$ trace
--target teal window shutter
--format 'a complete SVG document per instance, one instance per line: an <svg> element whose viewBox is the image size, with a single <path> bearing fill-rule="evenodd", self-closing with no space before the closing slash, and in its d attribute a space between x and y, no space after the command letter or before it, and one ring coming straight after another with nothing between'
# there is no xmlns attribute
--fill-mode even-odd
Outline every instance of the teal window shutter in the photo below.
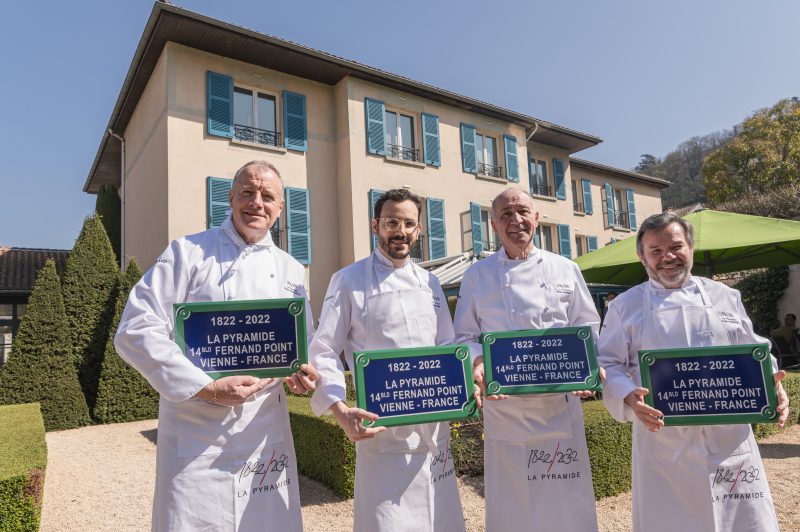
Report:
<svg viewBox="0 0 800 532"><path fill-rule="evenodd" d="M540 248L540 233L537 225L537 228L534 233L534 245L536 248Z"/></svg>
<svg viewBox="0 0 800 532"><path fill-rule="evenodd" d="M505 160L506 166L506 175L508 180L514 182L519 182L519 173L517 151L517 142L515 137L508 135L504 135Z"/></svg>
<svg viewBox="0 0 800 532"><path fill-rule="evenodd" d="M613 189L609 183L605 183L604 186L606 197L607 216L608 226L614 227L615 223L615 214L613 193Z"/></svg>
<svg viewBox="0 0 800 532"><path fill-rule="evenodd" d="M636 230L636 217L634 195L634 189L626 189L627 205L628 209L629 225L629 229Z"/></svg>
<svg viewBox="0 0 800 532"><path fill-rule="evenodd" d="M588 253L597 249L597 236L588 236L587 241Z"/></svg>
<svg viewBox="0 0 800 532"><path fill-rule="evenodd" d="M591 188L591 180L581 178L581 182L582 192L584 208L584 213L588 215L593 214L593 210Z"/></svg>
<svg viewBox="0 0 800 532"><path fill-rule="evenodd" d="M553 158L553 169L555 185L556 198L562 200L566 200L566 186L564 164L562 160Z"/></svg>
<svg viewBox="0 0 800 532"><path fill-rule="evenodd" d="M444 200L432 198L426 198L426 204L429 250L429 256L430 260L441 258L446 256L446 232L444 208Z"/></svg>
<svg viewBox="0 0 800 532"><path fill-rule="evenodd" d="M233 138L233 79L228 76L209 71L207 71L207 127L209 135L229 138Z"/></svg>
<svg viewBox="0 0 800 532"><path fill-rule="evenodd" d="M372 220L374 217L374 208L377 201L384 191L380 190L372 189L369 192L369 229L371 237L371 250L374 250L377 246L377 234L372 233L371 226Z"/></svg>
<svg viewBox="0 0 800 532"><path fill-rule="evenodd" d="M288 149L307 152L307 124L306 99L305 95L287 91L283 91L284 142L284 146Z"/></svg>
<svg viewBox="0 0 800 532"><path fill-rule="evenodd" d="M310 204L309 191L305 189L286 187L285 191L286 197L287 223L286 231L288 246L288 252L299 262L306 265L311 264L311 239L310 216Z"/></svg>
<svg viewBox="0 0 800 532"><path fill-rule="evenodd" d="M470 203L471 231L473 246L473 255L478 256L482 253L484 246L482 239L481 222L481 209L479 204L474 203Z"/></svg>
<svg viewBox="0 0 800 532"><path fill-rule="evenodd" d="M462 171L469 173L473 173L477 172L476 142L475 141L476 128L469 124L461 123L460 126L461 133L462 163Z"/></svg>
<svg viewBox="0 0 800 532"><path fill-rule="evenodd" d="M384 102L365 97L366 128L367 146L368 153L381 155L385 155L386 151L385 146L386 140L384 116L385 112Z"/></svg>
<svg viewBox="0 0 800 532"><path fill-rule="evenodd" d="M425 113L421 113L423 137L423 159L425 163L434 166L439 167L441 163L440 160L439 120L437 116Z"/></svg>
<svg viewBox="0 0 800 532"><path fill-rule="evenodd" d="M219 178L215 177L207 177L207 228L217 227L221 225L228 216L230 211L229 192L232 186L232 179Z"/></svg>
<svg viewBox="0 0 800 532"><path fill-rule="evenodd" d="M566 224L558 224L557 228L558 232L559 244L559 254L567 258L571 258L571 244L569 230L569 226Z"/></svg>

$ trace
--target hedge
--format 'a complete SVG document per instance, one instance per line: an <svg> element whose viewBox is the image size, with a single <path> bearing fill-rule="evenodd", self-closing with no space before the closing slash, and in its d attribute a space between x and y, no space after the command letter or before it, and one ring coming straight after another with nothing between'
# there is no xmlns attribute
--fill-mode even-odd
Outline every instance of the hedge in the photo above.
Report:
<svg viewBox="0 0 800 532"><path fill-rule="evenodd" d="M79 384L77 375L70 359L69 333L59 281L53 260L48 260L38 274L25 314L22 319L7 362L0 372L0 404L18 404L39 402L47 431L75 428L90 423L87 405Z"/></svg>
<svg viewBox="0 0 800 532"><path fill-rule="evenodd" d="M139 372L122 360L115 350L113 340L121 316L132 288L142 275L136 263L132 259L124 274L120 275L115 312L109 332L102 364L95 407L94 416L99 423L116 423L158 418L159 395Z"/></svg>
<svg viewBox="0 0 800 532"><path fill-rule="evenodd" d="M316 417L310 410L309 398L300 396L289 396L289 410L299 469L304 474L321 482L343 497L352 497L355 457L354 445L350 442L331 416ZM618 423L611 417L600 400L583 401L584 420L595 494L597 499L618 494L631 489L631 443L632 423ZM483 474L483 420L464 422L451 423L451 449L458 475L478 476ZM786 427L798 423L798 411L800 407L800 372L790 372L784 382L793 409ZM762 438L778 431L776 424L754 424L754 431L757 438Z"/></svg>
<svg viewBox="0 0 800 532"><path fill-rule="evenodd" d="M119 262L120 259L121 233L121 201L115 185L107 184L100 187L97 196L95 209L101 220L113 250Z"/></svg>
<svg viewBox="0 0 800 532"><path fill-rule="evenodd" d="M355 470L355 445L348 438L332 416L316 416L311 410L309 397L288 395L287 399L289 410L290 421L299 470L302 474L319 481L330 488L333 492L341 497L348 498L353 497Z"/></svg>
<svg viewBox="0 0 800 532"><path fill-rule="evenodd" d="M106 232L98 216L87 217L66 263L63 278L63 296L70 330L73 361L78 372L81 385L91 412L94 410L100 371L110 324L116 300L115 291L119 275L119 268Z"/></svg>
<svg viewBox="0 0 800 532"><path fill-rule="evenodd" d="M34 403L0 407L0 484L0 532L21 531L38 531L47 456L44 425L39 405Z"/></svg>

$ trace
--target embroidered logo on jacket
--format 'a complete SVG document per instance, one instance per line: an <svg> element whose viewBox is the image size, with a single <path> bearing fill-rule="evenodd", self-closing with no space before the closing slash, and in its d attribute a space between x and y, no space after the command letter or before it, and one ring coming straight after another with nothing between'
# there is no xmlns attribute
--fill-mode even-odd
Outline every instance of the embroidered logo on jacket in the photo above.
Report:
<svg viewBox="0 0 800 532"><path fill-rule="evenodd" d="M722 322L728 323L739 324L740 322L737 316L730 312L724 311L720 311L720 318Z"/></svg>
<svg viewBox="0 0 800 532"><path fill-rule="evenodd" d="M557 282L556 285L556 291L559 293L573 294L573 287L571 283L565 282Z"/></svg>
<svg viewBox="0 0 800 532"><path fill-rule="evenodd" d="M290 281L287 281L285 287L284 285L284 290L296 296L300 296L304 293L304 289L303 285L294 283Z"/></svg>

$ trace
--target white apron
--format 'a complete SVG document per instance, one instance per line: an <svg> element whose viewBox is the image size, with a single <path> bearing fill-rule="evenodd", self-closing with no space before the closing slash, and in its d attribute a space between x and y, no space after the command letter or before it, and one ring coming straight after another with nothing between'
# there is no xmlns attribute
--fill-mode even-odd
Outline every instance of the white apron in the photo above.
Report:
<svg viewBox="0 0 800 532"><path fill-rule="evenodd" d="M449 423L428 423L408 426L392 427L370 439L356 442L355 498L354 532L435 532L465 531L465 526L456 481L455 468L449 450ZM367 324L367 338L364 350L434 346L437 329L432 290L422 284L415 267L414 272L420 284L420 288L381 292L375 281L373 259L370 255L365 266L365 317Z"/></svg>
<svg viewBox="0 0 800 532"><path fill-rule="evenodd" d="M632 478L633 482L633 530L639 532L675 531L693 532L778 531L778 525L761 457L749 424L663 427L656 433L649 432L641 422L635 422L633 428ZM702 284L697 284L704 306L684 305L654 309L651 300L654 288L649 284L645 289L644 309L649 311L642 328L641 349L698 347L729 345L733 342L713 308ZM641 386L638 366L632 375L637 385Z"/></svg>
<svg viewBox="0 0 800 532"><path fill-rule="evenodd" d="M487 532L504 532L516 530L571 532L597 531L596 509L580 399L570 394L538 394L513 396L497 401L484 401L484 470ZM552 327L552 315L548 306L557 304L548 293L546 304L537 318L541 328ZM512 315L508 320L508 330L514 330L521 328ZM502 269L498 269L502 286L504 282ZM521 320L529 320L530 316L524 317L514 312Z"/></svg>
<svg viewBox="0 0 800 532"><path fill-rule="evenodd" d="M156 488L152 525L152 531L245 531L272 530L278 523L281 531L301 532L303 528L298 485L297 466L285 395L281 384L276 384L256 393L241 405L228 407L193 398L183 402L160 401ZM245 274L242 260L251 252L242 253L230 240L223 240L217 249L220 266L212 268L210 278L198 282L186 295L185 302L286 297L277 283L263 282L255 292L248 284L236 283ZM271 273L279 270L273 253L265 263Z"/></svg>

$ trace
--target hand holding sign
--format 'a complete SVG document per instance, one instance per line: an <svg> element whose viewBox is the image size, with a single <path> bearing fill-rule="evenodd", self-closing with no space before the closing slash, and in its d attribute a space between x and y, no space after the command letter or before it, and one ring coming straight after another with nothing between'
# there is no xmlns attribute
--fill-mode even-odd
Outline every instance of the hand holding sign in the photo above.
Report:
<svg viewBox="0 0 800 532"><path fill-rule="evenodd" d="M297 394L304 395L308 392L313 392L315 389L315 384L319 377L318 373L314 366L310 364L302 364L299 371L283 379L293 393Z"/></svg>
<svg viewBox="0 0 800 532"><path fill-rule="evenodd" d="M647 388L637 387L625 397L624 402L633 409L638 419L652 432L657 432L660 428L664 426L663 415L660 411L648 405L644 402L644 398L649 392Z"/></svg>
<svg viewBox="0 0 800 532"><path fill-rule="evenodd" d="M500 400L505 399L509 396L502 394L486 395L485 382L485 373L483 361L484 360L483 356L477 356L473 363L473 378L476 384L478 385L480 393L475 395L479 407L482 407L482 398L486 398L488 400Z"/></svg>
<svg viewBox="0 0 800 532"><path fill-rule="evenodd" d="M339 401L331 406L331 411L339 424L345 432L349 439L354 442L374 437L377 434L386 430L386 427L364 427L363 420L373 421L377 420L379 416L358 408L349 408L343 401Z"/></svg>
<svg viewBox="0 0 800 532"><path fill-rule="evenodd" d="M221 378L208 384L196 394L198 398L224 406L235 406L241 404L247 400L250 396L264 388L275 380L272 378L259 379L251 376L242 375L244 376L231 376Z"/></svg>

